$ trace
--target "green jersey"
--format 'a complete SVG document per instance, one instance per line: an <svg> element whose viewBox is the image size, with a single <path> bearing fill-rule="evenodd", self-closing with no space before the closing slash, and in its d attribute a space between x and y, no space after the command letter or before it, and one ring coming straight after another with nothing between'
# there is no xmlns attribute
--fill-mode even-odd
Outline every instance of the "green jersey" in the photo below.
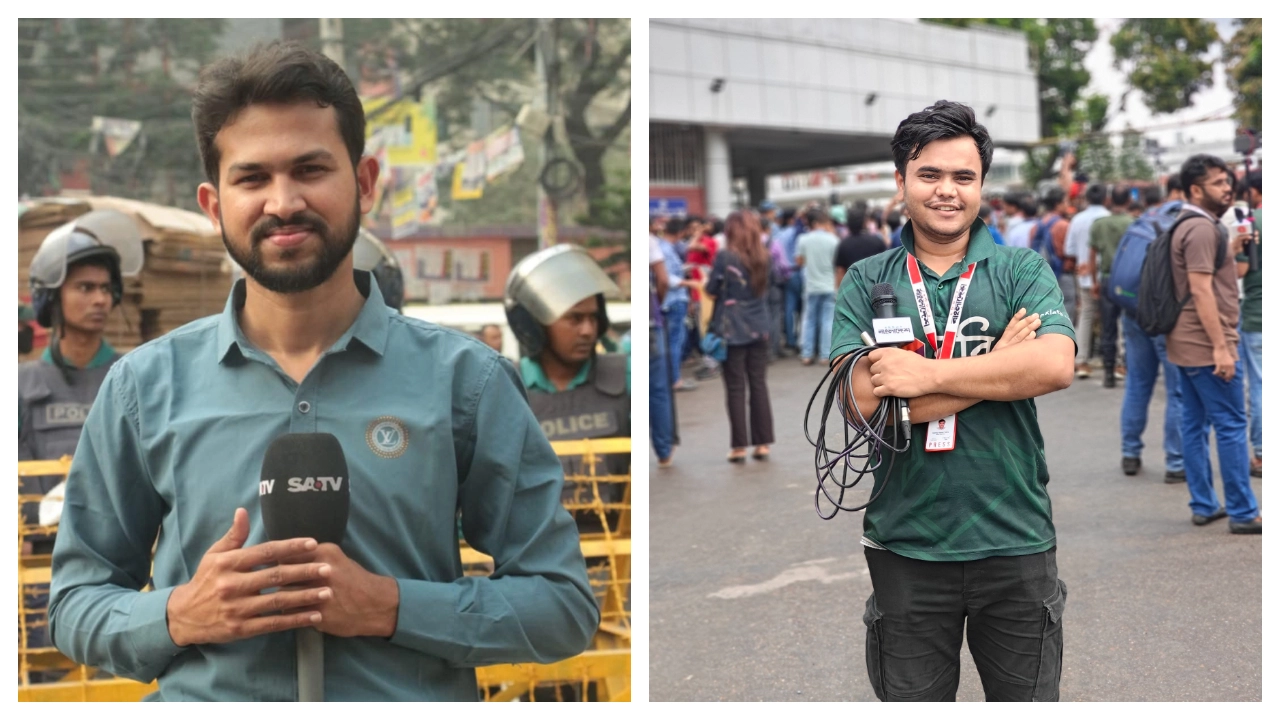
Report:
<svg viewBox="0 0 1280 720"><path fill-rule="evenodd" d="M1098 269L1100 275L1109 275L1114 257L1122 237L1125 232L1136 219L1126 211L1098 219L1090 226L1090 247L1097 251Z"/></svg>
<svg viewBox="0 0 1280 720"><path fill-rule="evenodd" d="M924 452L926 424L914 424L909 451L885 461L875 473L875 490L882 493L865 511L865 540L901 555L922 560L960 561L1043 552L1056 544L1047 484L1049 478L1034 400L1012 402L983 401L957 414L956 449L944 452ZM920 270L940 343L960 276L971 262L977 265L959 319L952 357L970 357L990 352L1019 308L1041 315L1040 335L1057 332L1076 339L1056 278L1042 257L1030 249L997 246L982 221L973 223L965 259L940 276L920 263ZM913 227L908 223L901 235L902 245L851 266L839 290L832 333L832 359L864 345L859 334L874 335L869 290L878 283L891 283L899 300L898 313L911 318L915 337L925 343L926 358L936 357L924 335L907 268L907 256L914 248Z"/></svg>

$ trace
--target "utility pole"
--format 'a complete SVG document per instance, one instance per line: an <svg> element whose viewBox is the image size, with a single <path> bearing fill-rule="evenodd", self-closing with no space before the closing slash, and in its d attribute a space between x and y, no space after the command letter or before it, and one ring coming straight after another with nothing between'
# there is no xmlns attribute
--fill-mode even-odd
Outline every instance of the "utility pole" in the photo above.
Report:
<svg viewBox="0 0 1280 720"><path fill-rule="evenodd" d="M558 66L555 48L555 30L554 19L538 19L535 46L538 85L533 102L533 107L544 112L551 121L543 137L539 161L539 179L542 170L554 156L554 129L559 117L558 86ZM538 248L543 249L556 244L558 240L556 203L539 181L537 189Z"/></svg>
<svg viewBox="0 0 1280 720"><path fill-rule="evenodd" d="M343 36L342 19L330 19L320 18L319 23L319 33L324 54L332 60L345 71L345 67L343 47Z"/></svg>

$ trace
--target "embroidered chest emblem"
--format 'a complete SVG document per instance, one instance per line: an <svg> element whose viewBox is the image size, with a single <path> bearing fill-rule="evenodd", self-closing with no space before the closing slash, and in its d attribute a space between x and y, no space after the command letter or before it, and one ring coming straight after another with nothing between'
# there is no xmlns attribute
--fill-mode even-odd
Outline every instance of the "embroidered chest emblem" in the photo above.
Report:
<svg viewBox="0 0 1280 720"><path fill-rule="evenodd" d="M403 422L397 418L390 416L381 416L370 422L366 431L366 440L368 445L373 452L383 458L396 458L402 455L407 448L408 432Z"/></svg>

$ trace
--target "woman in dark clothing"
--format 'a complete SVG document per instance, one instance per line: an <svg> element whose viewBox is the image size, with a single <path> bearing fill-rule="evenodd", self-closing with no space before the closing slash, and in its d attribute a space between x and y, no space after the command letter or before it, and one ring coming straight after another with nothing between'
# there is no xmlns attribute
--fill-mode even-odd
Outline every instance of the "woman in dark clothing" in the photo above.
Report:
<svg viewBox="0 0 1280 720"><path fill-rule="evenodd" d="M755 445L753 457L762 461L768 457L769 447L774 441L773 421L766 379L769 351L770 318L768 313L767 296L772 267L759 222L749 210L731 213L725 223L726 245L717 255L705 288L706 293L714 297L715 309L709 330L722 336L727 347L727 357L722 371L731 430L731 451L727 457L730 462L745 462L747 445ZM750 434L747 425L747 402L748 386L750 398Z"/></svg>

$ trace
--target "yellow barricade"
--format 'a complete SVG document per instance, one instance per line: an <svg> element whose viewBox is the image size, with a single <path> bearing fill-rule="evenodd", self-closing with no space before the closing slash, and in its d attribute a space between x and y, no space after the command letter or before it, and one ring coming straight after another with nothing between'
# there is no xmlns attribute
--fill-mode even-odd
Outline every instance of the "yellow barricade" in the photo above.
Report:
<svg viewBox="0 0 1280 720"><path fill-rule="evenodd" d="M558 457L579 459L575 466L583 472L566 475L565 505L580 527L582 553L587 562L591 584L601 609L601 623L591 648L580 655L557 663L501 665L477 668L477 681L482 698L489 701L534 700L576 700L631 701L630 602L631 536L630 517L631 479L629 473L612 475L600 471L607 456L630 456L631 441L628 437L597 440L567 441L551 443ZM47 624L47 610L29 605L32 597L46 591L51 576L50 557L21 551L28 536L56 532L56 527L26 526L19 511L19 547L18 580L19 606L19 701L93 702L98 701L136 701L157 690L157 686L119 678L100 678L94 668L78 665L51 647L28 647L29 634ZM65 457L59 460L19 462L18 477L66 475L72 458ZM462 543L459 552L467 575L492 573L492 559ZM19 505L40 501L41 495L19 495ZM32 682L33 674L42 675L46 682Z"/></svg>

